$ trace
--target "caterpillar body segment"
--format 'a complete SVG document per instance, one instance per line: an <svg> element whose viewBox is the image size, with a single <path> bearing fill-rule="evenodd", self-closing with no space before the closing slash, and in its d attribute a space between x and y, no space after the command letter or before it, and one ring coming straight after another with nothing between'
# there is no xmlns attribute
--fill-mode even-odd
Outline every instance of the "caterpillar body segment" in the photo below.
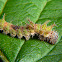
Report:
<svg viewBox="0 0 62 62"><path fill-rule="evenodd" d="M17 35L17 36L20 40L22 37L25 37L26 40L29 40L32 35L32 37L36 34L38 36L41 41L45 41L49 43L54 44L57 42L58 37L58 33L52 30L53 27L57 25L54 24L50 26L47 26L47 23L51 21L46 21L45 23L41 25L42 24L35 24L31 21L28 19L29 23L28 25L26 22L26 26L17 26L12 24L5 21L5 14L1 20L0 18L0 30L3 30L3 33L6 34L10 33L11 36L14 37Z"/></svg>
<svg viewBox="0 0 62 62"><path fill-rule="evenodd" d="M23 36L21 29L18 29L17 31L17 35L20 40Z"/></svg>

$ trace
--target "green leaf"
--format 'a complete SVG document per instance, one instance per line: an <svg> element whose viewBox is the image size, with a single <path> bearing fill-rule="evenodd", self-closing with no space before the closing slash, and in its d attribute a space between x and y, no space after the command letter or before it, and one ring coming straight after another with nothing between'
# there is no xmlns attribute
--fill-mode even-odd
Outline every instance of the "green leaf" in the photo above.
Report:
<svg viewBox="0 0 62 62"><path fill-rule="evenodd" d="M36 62L62 62L62 37L61 39L57 45L51 50L53 51L51 51L44 57L38 61Z"/></svg>
<svg viewBox="0 0 62 62"><path fill-rule="evenodd" d="M4 9L3 13L7 14L6 15L5 18L6 16L6 21L9 22L10 22L16 25L21 25L21 22L28 22L26 21L27 19L27 18L34 22L34 23L38 23L42 24L43 23L47 20L51 20L51 22L47 25L50 25L54 23L54 21L57 26L53 28L55 29L52 29L57 31L59 36L58 41L55 45L52 45L46 42L42 41L41 41L37 38L38 39L34 39L34 38L29 40L25 42L23 41L25 40L21 40L16 38L9 37L8 35L0 34L0 49L6 57L10 62L15 62L13 61L18 62L16 61L21 62L34 62L44 57L44 56L48 56L47 55L51 50L52 52L52 50L55 46L59 44L59 41L62 35L62 28L61 30L62 26L62 18L61 20L62 16L62 0L13 0L15 1L11 0L8 0L8 1ZM60 53L59 51L58 53Z"/></svg>
<svg viewBox="0 0 62 62"><path fill-rule="evenodd" d="M2 12L7 1L8 0L0 0L0 16Z"/></svg>
<svg viewBox="0 0 62 62"><path fill-rule="evenodd" d="M4 61L9 62L2 52L0 50L0 57L1 61L0 59L1 62L3 59L4 62L6 62Z"/></svg>
<svg viewBox="0 0 62 62"><path fill-rule="evenodd" d="M16 58L18 53L22 46L24 42L24 40L21 40L14 38L8 36L0 33L0 49L7 58L8 60L14 62L14 61Z"/></svg>
<svg viewBox="0 0 62 62"><path fill-rule="evenodd" d="M34 22L36 22L38 19L40 15L40 14L45 6L47 2L47 0L38 0L40 1L36 0L26 0L28 1L24 0L16 0L18 1L14 0L14 3L13 0L9 0L6 5L5 10L4 8L4 12L6 15L6 21L10 22L11 20L13 24L17 24L20 25L22 23L20 22L25 22L27 19L28 18Z"/></svg>

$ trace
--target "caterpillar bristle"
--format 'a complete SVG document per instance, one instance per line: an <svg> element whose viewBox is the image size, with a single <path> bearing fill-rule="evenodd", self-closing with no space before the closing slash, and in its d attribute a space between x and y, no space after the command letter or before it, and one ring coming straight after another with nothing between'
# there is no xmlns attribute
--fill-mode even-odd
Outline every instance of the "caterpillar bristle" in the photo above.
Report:
<svg viewBox="0 0 62 62"><path fill-rule="evenodd" d="M29 40L32 35L32 39L34 35L35 37L35 34L38 36L41 41L45 41L51 44L55 44L57 41L58 37L58 33L54 31L52 31L52 29L55 25L56 27L56 24L50 25L52 26L47 26L47 22L48 23L51 21L46 21L45 23L41 25L42 24L34 24L31 20L30 22L30 18L29 20L28 18L29 24L26 23L26 26L17 26L12 24L5 21L5 14L1 20L0 18L0 30L3 30L3 33L6 34L10 33L10 36L15 37L16 36L20 39L23 37L25 37L26 40Z"/></svg>

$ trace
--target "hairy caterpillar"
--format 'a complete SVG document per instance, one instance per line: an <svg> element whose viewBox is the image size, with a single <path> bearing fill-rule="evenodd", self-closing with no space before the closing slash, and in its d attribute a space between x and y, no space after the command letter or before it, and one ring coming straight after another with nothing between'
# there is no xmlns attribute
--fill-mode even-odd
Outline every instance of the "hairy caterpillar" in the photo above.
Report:
<svg viewBox="0 0 62 62"><path fill-rule="evenodd" d="M27 39L25 40L29 40L31 35L32 37L36 34L39 38L40 40L48 42L52 44L55 44L57 41L58 37L58 33L56 31L52 31L52 28L57 25L54 24L50 26L47 26L47 23L50 21L46 21L44 24L40 25L42 24L34 24L32 21L28 20L30 24L26 24L26 26L17 26L12 24L5 21L5 14L1 20L0 18L0 30L3 30L3 33L6 34L10 33L11 36L14 37L17 35L20 40L23 36Z"/></svg>

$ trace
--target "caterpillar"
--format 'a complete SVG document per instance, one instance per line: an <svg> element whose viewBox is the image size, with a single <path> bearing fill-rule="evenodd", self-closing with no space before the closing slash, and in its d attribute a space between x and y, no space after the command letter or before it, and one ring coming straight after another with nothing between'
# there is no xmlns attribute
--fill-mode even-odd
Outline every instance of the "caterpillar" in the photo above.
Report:
<svg viewBox="0 0 62 62"><path fill-rule="evenodd" d="M4 34L6 34L10 33L10 36L15 37L17 35L18 38L20 39L24 36L26 40L29 40L32 35L32 37L36 34L38 36L41 41L45 41L51 44L55 44L57 41L58 37L58 33L57 32L52 30L53 27L57 25L56 24L50 25L52 26L47 26L47 22L48 23L51 21L47 21L41 25L42 24L36 24L31 21L28 19L29 23L28 25L26 22L26 26L18 26L14 25L11 23L5 21L5 14L1 20L0 18L0 30L3 31Z"/></svg>

